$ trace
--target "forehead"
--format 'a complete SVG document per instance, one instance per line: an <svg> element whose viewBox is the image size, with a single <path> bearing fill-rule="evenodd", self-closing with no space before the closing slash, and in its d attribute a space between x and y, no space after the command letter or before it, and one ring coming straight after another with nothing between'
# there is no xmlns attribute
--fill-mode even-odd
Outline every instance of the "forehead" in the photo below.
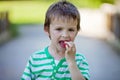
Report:
<svg viewBox="0 0 120 80"><path fill-rule="evenodd" d="M68 26L76 26L77 28L77 22L78 24L77 19L75 19L68 17L63 16L59 17L55 16L57 17L55 17L51 19L51 23L49 24L53 25L57 25Z"/></svg>

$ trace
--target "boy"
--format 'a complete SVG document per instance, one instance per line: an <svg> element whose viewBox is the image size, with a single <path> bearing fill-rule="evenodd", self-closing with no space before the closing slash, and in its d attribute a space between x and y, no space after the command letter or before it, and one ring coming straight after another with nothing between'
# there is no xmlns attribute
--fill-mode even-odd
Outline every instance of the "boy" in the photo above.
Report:
<svg viewBox="0 0 120 80"><path fill-rule="evenodd" d="M74 42L76 36L80 28L80 18L79 13L76 7L72 4L66 1L60 1L56 3L51 5L47 11L46 14L44 26L44 30L47 34L49 37L51 41L50 45L43 50L42 51L38 51L31 56L23 74L21 80L89 80L89 70L88 65L86 61L84 56L80 54L76 53L76 48Z"/></svg>

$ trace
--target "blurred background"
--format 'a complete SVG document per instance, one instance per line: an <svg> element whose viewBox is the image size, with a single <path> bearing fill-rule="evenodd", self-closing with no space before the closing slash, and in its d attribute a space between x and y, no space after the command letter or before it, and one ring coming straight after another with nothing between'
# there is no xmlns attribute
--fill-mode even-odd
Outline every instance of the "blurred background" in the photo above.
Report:
<svg viewBox="0 0 120 80"><path fill-rule="evenodd" d="M49 6L53 3L59 1L57 0L0 0L0 80L19 80L25 68L25 67L30 55L34 52L38 50L42 49L48 45L50 41L47 35L44 33L43 28L45 14ZM120 0L67 0L70 2L74 4L78 9L80 13L81 17L81 29L79 32L75 42L77 49L78 52L83 53L86 57L88 61L90 69L91 80L120 80L120 27Z"/></svg>

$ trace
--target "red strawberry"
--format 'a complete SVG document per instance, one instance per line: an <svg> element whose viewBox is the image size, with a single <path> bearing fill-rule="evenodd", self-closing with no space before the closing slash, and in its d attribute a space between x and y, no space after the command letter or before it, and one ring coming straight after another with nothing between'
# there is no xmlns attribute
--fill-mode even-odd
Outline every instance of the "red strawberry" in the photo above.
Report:
<svg viewBox="0 0 120 80"><path fill-rule="evenodd" d="M61 47L66 48L66 44L65 41L61 41L59 42L61 46Z"/></svg>
<svg viewBox="0 0 120 80"><path fill-rule="evenodd" d="M64 40L60 41L59 42L62 48L66 48L66 45L70 46L64 42L69 42L71 40L67 40L63 41Z"/></svg>

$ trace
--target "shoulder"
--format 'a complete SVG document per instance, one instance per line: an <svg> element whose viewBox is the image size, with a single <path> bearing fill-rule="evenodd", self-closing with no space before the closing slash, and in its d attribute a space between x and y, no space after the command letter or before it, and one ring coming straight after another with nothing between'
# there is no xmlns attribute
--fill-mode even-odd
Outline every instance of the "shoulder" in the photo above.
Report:
<svg viewBox="0 0 120 80"><path fill-rule="evenodd" d="M45 58L46 57L46 53L45 49L47 48L42 49L37 51L36 50L33 54L32 52L32 55L29 57L33 59L37 58L41 59L39 58Z"/></svg>
<svg viewBox="0 0 120 80"><path fill-rule="evenodd" d="M85 55L84 55L81 53L76 53L76 59L82 59L82 60L86 59Z"/></svg>
<svg viewBox="0 0 120 80"><path fill-rule="evenodd" d="M76 61L78 65L82 66L83 65L88 67L88 62L86 58L83 54L79 53L77 53L76 56Z"/></svg>
<svg viewBox="0 0 120 80"><path fill-rule="evenodd" d="M77 53L76 56L76 62L79 69L85 78L88 80L90 79L89 66L87 61L84 55L80 53Z"/></svg>

